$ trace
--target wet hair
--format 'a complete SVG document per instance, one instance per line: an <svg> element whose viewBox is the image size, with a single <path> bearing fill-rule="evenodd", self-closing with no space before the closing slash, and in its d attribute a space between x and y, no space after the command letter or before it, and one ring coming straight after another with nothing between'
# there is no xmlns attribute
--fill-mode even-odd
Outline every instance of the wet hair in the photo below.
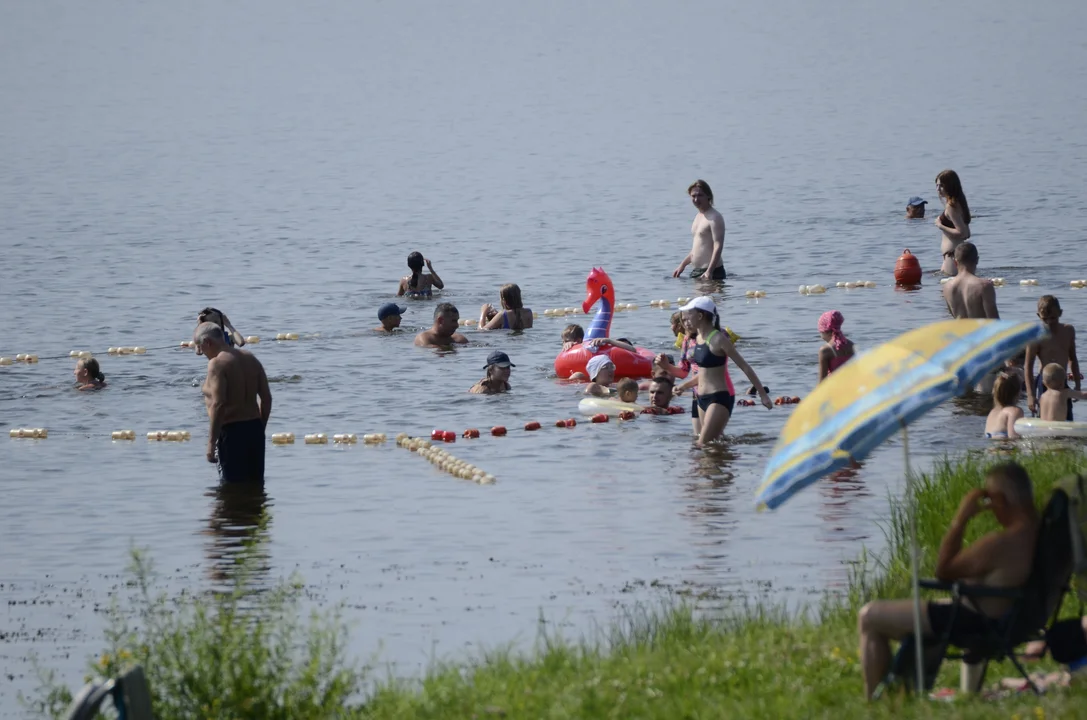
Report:
<svg viewBox="0 0 1087 720"><path fill-rule="evenodd" d="M1052 295L1045 295L1040 297L1037 304L1039 314L1046 314L1046 311L1053 311L1054 314L1059 314L1061 311L1061 307L1058 298Z"/></svg>
<svg viewBox="0 0 1087 720"><path fill-rule="evenodd" d="M506 309L512 311L513 320L510 320L510 313L506 315L510 329L517 330L525 329L521 311L523 307L520 288L517 284L509 283L501 287L499 293L502 303Z"/></svg>
<svg viewBox="0 0 1087 720"><path fill-rule="evenodd" d="M697 188L707 196L712 206L714 199L713 193L707 182L701 179L698 179L689 186L687 190L688 195L690 195L691 191Z"/></svg>
<svg viewBox="0 0 1087 720"><path fill-rule="evenodd" d="M943 193L948 200L949 204L954 205L960 208L963 214L966 223L970 224L972 218L970 210L962 188L961 182L959 177L955 171L948 169L940 172L935 178L935 182L941 185Z"/></svg>
<svg viewBox="0 0 1087 720"><path fill-rule="evenodd" d="M408 283L408 287L413 290L418 288L418 283L421 272L424 266L424 259L422 254L417 251L410 253L407 259L408 268L413 271Z"/></svg>
<svg viewBox="0 0 1087 720"><path fill-rule="evenodd" d="M633 391L637 395L639 387L637 381L631 378L625 378L619 382L617 386L617 393L620 395Z"/></svg>
<svg viewBox="0 0 1087 720"><path fill-rule="evenodd" d="M999 464L993 467L986 473L986 477L993 480L1010 504L1022 508L1034 508L1032 483L1025 469L1016 462L1008 462Z"/></svg>
<svg viewBox="0 0 1087 720"><path fill-rule="evenodd" d="M973 243L966 241L957 246L954 253L955 259L957 264L966 264L975 265L979 262L979 257L977 249Z"/></svg>
<svg viewBox="0 0 1087 720"><path fill-rule="evenodd" d="M675 382L673 376L666 374L658 374L651 379L652 383L666 384L670 386L670 387L674 387Z"/></svg>
<svg viewBox="0 0 1087 720"><path fill-rule="evenodd" d="M1047 388L1056 389L1062 389L1067 386L1066 371L1064 367L1057 363L1048 363L1042 370L1042 376L1043 382Z"/></svg>
<svg viewBox="0 0 1087 720"><path fill-rule="evenodd" d="M995 380L992 393L995 403L1003 407L1012 407L1018 404L1018 401L1021 390L1020 382L1017 375L1001 373Z"/></svg>
<svg viewBox="0 0 1087 720"><path fill-rule="evenodd" d="M434 311L433 318L436 320L443 315L455 313L459 315L459 311L453 303L444 302L437 305Z"/></svg>
<svg viewBox="0 0 1087 720"><path fill-rule="evenodd" d="M90 377L97 382L101 383L105 381L105 377L100 368L98 360L94 358L85 358L78 361L77 365L85 369Z"/></svg>
<svg viewBox="0 0 1087 720"><path fill-rule="evenodd" d="M565 342L582 342L584 339L584 328L580 325L575 323L566 326L562 332L562 340Z"/></svg>

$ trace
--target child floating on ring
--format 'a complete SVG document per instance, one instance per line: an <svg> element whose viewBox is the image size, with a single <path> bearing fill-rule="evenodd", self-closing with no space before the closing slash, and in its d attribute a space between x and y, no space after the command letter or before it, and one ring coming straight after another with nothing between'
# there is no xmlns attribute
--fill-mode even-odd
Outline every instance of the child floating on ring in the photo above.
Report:
<svg viewBox="0 0 1087 720"><path fill-rule="evenodd" d="M617 388L617 392L618 398L621 402L631 404L636 404L638 400L639 386L639 382L631 378L625 378L618 383Z"/></svg>
<svg viewBox="0 0 1087 720"><path fill-rule="evenodd" d="M77 389L81 391L96 390L106 387L105 377L96 358L83 358L78 361L75 368L74 373L77 383Z"/></svg>
<svg viewBox="0 0 1087 720"><path fill-rule="evenodd" d="M609 386L614 380L615 366L612 360L606 355L596 355L588 361L586 368L590 383L585 390L585 394L600 397L608 397L612 394Z"/></svg>
<svg viewBox="0 0 1087 720"><path fill-rule="evenodd" d="M429 259L425 259L421 253L416 251L409 254L407 262L412 274L401 279L399 285L397 295L420 299L429 298L433 295L433 288L444 289L444 283L434 270L432 263ZM422 272L424 264L431 273L427 274Z"/></svg>
<svg viewBox="0 0 1087 720"><path fill-rule="evenodd" d="M853 357L854 353L853 343L845 337L841 330L844 318L838 310L833 310L822 313L817 324L818 330L825 344L819 349L819 382Z"/></svg>

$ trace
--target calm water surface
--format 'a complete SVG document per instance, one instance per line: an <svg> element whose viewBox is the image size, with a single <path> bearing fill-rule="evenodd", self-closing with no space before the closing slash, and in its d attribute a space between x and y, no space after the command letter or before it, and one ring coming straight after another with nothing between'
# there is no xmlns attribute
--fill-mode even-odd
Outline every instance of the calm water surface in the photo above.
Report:
<svg viewBox="0 0 1087 720"><path fill-rule="evenodd" d="M369 332L415 248L427 254L448 284L443 297L471 317L513 280L534 309L580 304L589 267L604 265L622 301L640 302L642 310L616 316L613 333L653 348L669 347L667 312L646 307L650 299L693 295L705 287L668 277L688 247L692 209L683 191L696 176L710 181L726 219L728 284L716 290L743 352L775 394L806 395L815 380L819 313L838 307L856 344L865 348L946 314L934 280L914 294L893 291L889 273L904 246L936 269L939 237L931 221L903 221L905 199L918 193L935 203L931 178L945 166L959 170L972 205L983 273L1010 279L997 296L1004 317L1031 319L1039 295L1056 291L1072 324L1087 316L1087 293L1067 289L1067 280L1085 276L1087 11L1081 3L918 3L886 7L852 3L552 3L536 8L501 3L205 2L150 5L111 1L7 3L0 7L0 240L3 250L0 353L38 352L40 365L0 368L0 426L48 426L48 441L1 441L0 596L0 699L33 686L30 653L78 684L86 656L101 647L102 614L121 581L129 546L148 547L170 590L211 588L229 580L232 556L267 506L265 582L299 570L313 604L347 603L355 653L415 674L433 657L457 658L480 647L533 640L541 611L553 626L575 635L612 616L616 605L660 597L659 585L724 598L743 592L799 603L841 585L861 547L880 548L879 521L902 476L901 446L889 441L854 476L817 485L774 514L755 514L752 497L787 409L738 408L725 448L692 451L686 417L556 431L550 422L576 414L577 391L549 377L563 321L543 318L525 335L472 334L470 346L447 356L411 347L411 333L379 338ZM421 433L541 420L544 431L455 444L454 452L500 478L488 488L457 481L394 446L270 448L265 497L222 495L204 455L203 359L174 348L101 361L111 387L96 395L72 391L70 350L124 345L171 346L188 336L201 306L223 307L244 334L305 333L321 337L253 348L275 381L272 431ZM982 421L975 405L952 402L917 423L912 442L918 461L979 443ZM509 396L485 399L466 394L492 348L507 350L516 364ZM192 443L110 443L110 430L192 429ZM802 298L797 284L873 278L880 288ZM405 326L427 325L434 302L410 302ZM755 287L772 293L759 303L743 299Z"/></svg>

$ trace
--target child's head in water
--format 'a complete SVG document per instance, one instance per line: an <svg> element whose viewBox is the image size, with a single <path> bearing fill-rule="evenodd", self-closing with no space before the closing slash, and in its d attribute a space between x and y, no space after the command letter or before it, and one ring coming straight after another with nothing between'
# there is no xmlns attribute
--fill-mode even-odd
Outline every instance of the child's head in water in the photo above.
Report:
<svg viewBox="0 0 1087 720"><path fill-rule="evenodd" d="M571 324L566 326L562 332L562 338L563 342L580 343L584 340L584 328L578 324Z"/></svg>
<svg viewBox="0 0 1087 720"><path fill-rule="evenodd" d="M1015 407L1018 403L1020 392L1020 381L1017 375L1000 373L996 379L993 386L993 395L994 403L1001 407Z"/></svg>
<svg viewBox="0 0 1087 720"><path fill-rule="evenodd" d="M1050 390L1064 390L1067 386L1067 380L1065 368L1057 363L1050 363L1043 368L1042 373L1042 379L1046 388Z"/></svg>
<svg viewBox="0 0 1087 720"><path fill-rule="evenodd" d="M618 383L617 388L618 398L621 402L628 403L637 403L639 387L637 381L631 378L626 378Z"/></svg>
<svg viewBox="0 0 1087 720"><path fill-rule="evenodd" d="M614 380L615 366L611 359L605 355L597 355L588 361L586 371L590 381L597 384L605 386L610 385Z"/></svg>
<svg viewBox="0 0 1087 720"><path fill-rule="evenodd" d="M84 386L96 386L104 384L105 380L105 376L101 371L98 361L94 358L83 358L78 361L75 368L74 373L76 380Z"/></svg>

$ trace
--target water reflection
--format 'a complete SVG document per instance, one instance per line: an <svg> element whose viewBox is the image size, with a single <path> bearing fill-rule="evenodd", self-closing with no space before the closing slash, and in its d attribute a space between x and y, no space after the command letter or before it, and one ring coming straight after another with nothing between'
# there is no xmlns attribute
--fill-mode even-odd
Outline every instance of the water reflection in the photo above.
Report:
<svg viewBox="0 0 1087 720"><path fill-rule="evenodd" d="M249 483L231 483L209 488L206 496L214 498L206 534L210 537L206 551L209 562L209 576L215 583L232 586L237 579L239 564L244 552L253 559L248 568L251 575L249 581L253 586L262 587L271 566L268 545L270 519L266 511L270 506L263 484Z"/></svg>
<svg viewBox="0 0 1087 720"><path fill-rule="evenodd" d="M818 490L823 498L818 515L828 524L827 541L834 542L863 540L868 537L860 528L864 526L864 518L859 516L854 507L861 498L871 497L871 493L860 474L865 464L855 462L852 467L846 468L817 481ZM850 526L850 521L859 522L856 526Z"/></svg>
<svg viewBox="0 0 1087 720"><path fill-rule="evenodd" d="M965 395L953 398L951 401L953 415L979 416L984 417L988 415L993 405L993 401L990 394L986 394L971 392L967 392ZM981 433L985 428L981 427L978 432Z"/></svg>

